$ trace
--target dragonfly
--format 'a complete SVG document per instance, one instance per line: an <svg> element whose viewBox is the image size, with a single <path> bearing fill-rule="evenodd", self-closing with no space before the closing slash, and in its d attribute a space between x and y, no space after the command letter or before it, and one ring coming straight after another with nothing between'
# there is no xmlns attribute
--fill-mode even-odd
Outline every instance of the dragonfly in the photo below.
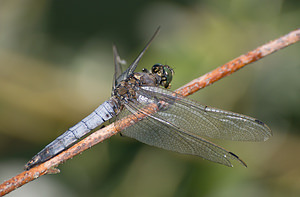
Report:
<svg viewBox="0 0 300 197"><path fill-rule="evenodd" d="M146 144L172 151L191 155L195 155L211 161L232 167L232 161L236 160L245 167L247 167L246 163L235 154L207 139L221 139L237 141L265 141L273 135L270 128L260 120L248 116L203 105L195 101L186 98L176 93L169 90L174 73L173 69L170 66L161 64L154 64L150 70L144 69L140 72L135 72L137 65L159 31L159 27L150 40L129 67L123 73L122 68L122 61L115 46L113 48L115 71L111 98L104 102L90 114L58 137L39 152L25 165L25 169L27 170L50 159L68 148L94 129L112 118L121 119L130 115L141 114L145 115L141 120L121 131L121 134L135 139ZM146 108L150 105L155 105L157 110L152 114ZM116 122L116 128L123 127Z"/></svg>

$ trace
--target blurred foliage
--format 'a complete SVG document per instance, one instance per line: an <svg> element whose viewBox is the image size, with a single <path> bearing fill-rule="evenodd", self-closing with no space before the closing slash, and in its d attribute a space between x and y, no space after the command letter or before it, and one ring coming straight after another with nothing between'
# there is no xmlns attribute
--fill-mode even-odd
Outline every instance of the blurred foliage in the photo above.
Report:
<svg viewBox="0 0 300 197"><path fill-rule="evenodd" d="M0 6L0 182L21 172L25 162L61 133L88 114L101 103L110 97L111 85L113 73L112 42L118 46L121 57L130 63L144 46L159 24L162 28L161 32L144 57L138 69L149 68L156 63L165 63L171 65L175 70L173 90L195 78L269 41L300 27L300 2L295 0L265 0L223 1L211 0L141 1L135 0L121 1L11 0L1 0ZM248 163L249 168L245 169L238 165L234 168L229 168L194 157L177 154L144 145L131 139L115 136L60 166L62 172L57 175L41 177L7 196L163 196L273 196L300 196L300 161L298 156L300 147L300 77L300 63L299 55L300 47L298 43L249 66L192 96L192 98L206 104L256 117L269 124L275 135L266 143L249 143L221 141L217 143L240 155Z"/></svg>

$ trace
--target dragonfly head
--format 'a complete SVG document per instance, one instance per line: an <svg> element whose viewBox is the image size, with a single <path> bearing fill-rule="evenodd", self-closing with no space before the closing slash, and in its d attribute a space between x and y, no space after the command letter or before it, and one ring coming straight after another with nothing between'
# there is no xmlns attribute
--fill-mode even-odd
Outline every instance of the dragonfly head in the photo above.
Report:
<svg viewBox="0 0 300 197"><path fill-rule="evenodd" d="M170 67L168 65L156 64L154 65L153 65L151 69L151 73L158 75L160 79L159 85L160 85L166 88L170 88L171 86L171 82L174 74L174 70Z"/></svg>

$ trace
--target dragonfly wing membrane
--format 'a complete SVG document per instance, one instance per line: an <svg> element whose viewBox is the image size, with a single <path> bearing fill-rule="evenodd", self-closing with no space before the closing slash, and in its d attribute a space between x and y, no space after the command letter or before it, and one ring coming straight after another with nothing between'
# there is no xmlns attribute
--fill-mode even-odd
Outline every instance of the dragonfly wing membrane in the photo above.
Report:
<svg viewBox="0 0 300 197"><path fill-rule="evenodd" d="M169 123L158 115L160 112L154 114L147 117L122 131L122 135L130 137L149 145L185 154L196 155L208 160L228 166L232 167L231 160L238 160L242 165L246 166L246 164L234 154L228 151L221 147L216 145L211 142L199 137L192 135L188 132ZM143 114L142 106L137 107L137 104L127 104L125 110L124 108L120 115L122 117L132 113L136 113L138 111Z"/></svg>
<svg viewBox="0 0 300 197"><path fill-rule="evenodd" d="M206 106L200 104L194 101L185 98L173 92L156 87L144 86L140 92L143 96L154 97L159 100L169 103L165 110L160 110L158 114L166 120L176 125L177 127L182 128L195 135L201 137L207 137L211 138L232 140L241 141L266 141L272 134L272 133L268 126L256 119L243 115Z"/></svg>
<svg viewBox="0 0 300 197"><path fill-rule="evenodd" d="M123 73L121 64L122 62L122 61L118 53L117 47L114 44L113 46L113 53L114 59L115 71L113 81L113 88L114 90L118 83L117 79L121 76L122 72Z"/></svg>

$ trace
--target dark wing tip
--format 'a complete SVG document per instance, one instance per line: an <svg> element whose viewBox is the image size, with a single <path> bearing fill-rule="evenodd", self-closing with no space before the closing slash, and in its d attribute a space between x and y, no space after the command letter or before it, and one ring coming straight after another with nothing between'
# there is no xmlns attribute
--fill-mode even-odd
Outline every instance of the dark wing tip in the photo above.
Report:
<svg viewBox="0 0 300 197"><path fill-rule="evenodd" d="M255 122L263 126L266 126L264 125L266 124L261 121L257 119L255 119Z"/></svg>
<svg viewBox="0 0 300 197"><path fill-rule="evenodd" d="M253 120L258 124L260 125L265 129L267 136L264 137L263 141L265 141L269 139L273 134L271 130L266 124L261 121L257 119Z"/></svg>
<svg viewBox="0 0 300 197"><path fill-rule="evenodd" d="M231 152L227 152L231 155L243 165L243 166L247 168L247 164L235 154Z"/></svg>

